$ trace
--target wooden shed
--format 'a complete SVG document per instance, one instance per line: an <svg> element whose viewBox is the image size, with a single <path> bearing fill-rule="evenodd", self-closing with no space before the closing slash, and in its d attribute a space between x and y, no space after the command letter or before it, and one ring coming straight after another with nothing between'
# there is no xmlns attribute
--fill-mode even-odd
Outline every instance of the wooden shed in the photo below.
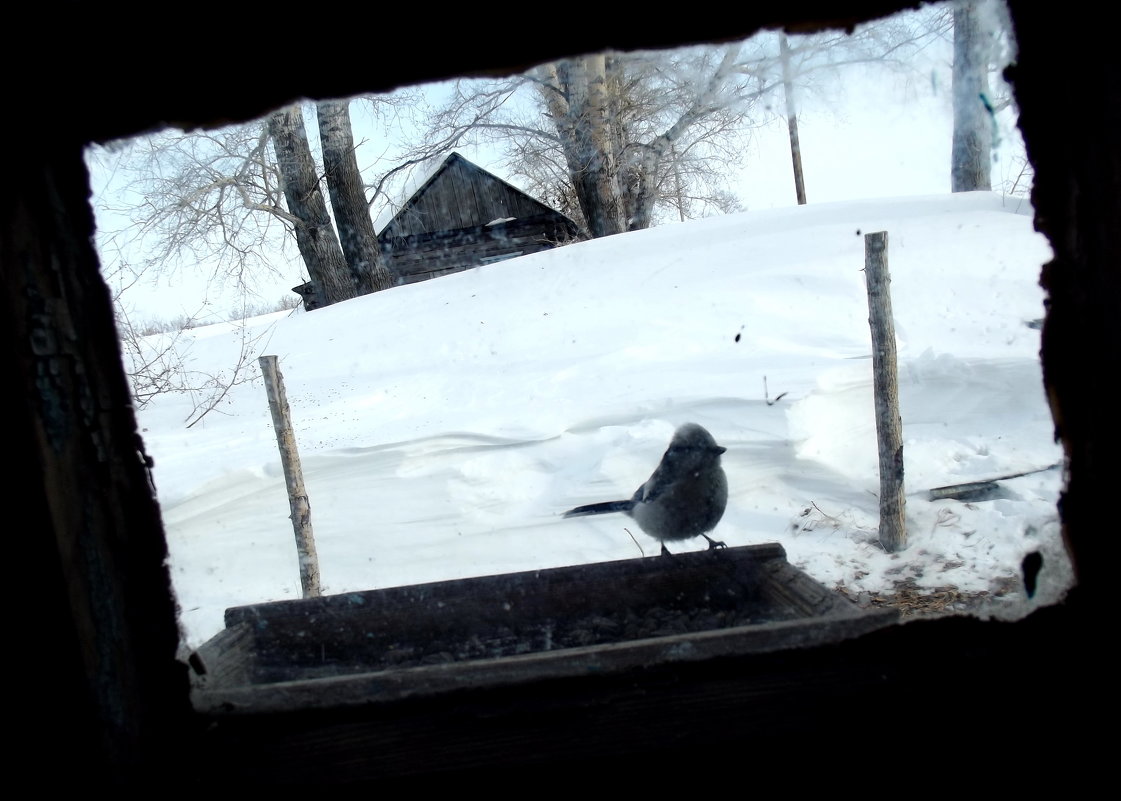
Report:
<svg viewBox="0 0 1121 801"><path fill-rule="evenodd" d="M453 152L429 175L379 233L378 238L388 268L396 275L399 284L411 283L551 248L580 236L578 227L571 219L529 196L510 184Z"/></svg>
<svg viewBox="0 0 1121 801"><path fill-rule="evenodd" d="M552 248L579 237L579 228L575 222L454 152L446 157L420 184L378 234L379 245L386 265L400 286ZM309 311L321 306L310 281L291 289L303 298L305 309Z"/></svg>

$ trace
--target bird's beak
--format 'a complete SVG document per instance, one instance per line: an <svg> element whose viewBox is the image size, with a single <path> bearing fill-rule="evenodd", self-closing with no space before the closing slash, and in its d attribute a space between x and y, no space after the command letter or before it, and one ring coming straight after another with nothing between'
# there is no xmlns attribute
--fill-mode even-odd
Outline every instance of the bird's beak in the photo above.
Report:
<svg viewBox="0 0 1121 801"><path fill-rule="evenodd" d="M727 449L725 447L721 446L715 446L715 449L714 449L717 454L721 454L725 453Z"/></svg>

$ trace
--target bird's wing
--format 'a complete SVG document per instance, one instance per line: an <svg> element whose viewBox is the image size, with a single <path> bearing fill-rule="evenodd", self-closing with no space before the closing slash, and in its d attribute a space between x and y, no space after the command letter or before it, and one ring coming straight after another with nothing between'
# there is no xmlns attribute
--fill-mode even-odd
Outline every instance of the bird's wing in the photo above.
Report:
<svg viewBox="0 0 1121 801"><path fill-rule="evenodd" d="M668 471L664 469L664 462L655 471L647 481L639 487L632 499L632 504L643 503L649 503L664 494L670 482L667 480L666 475Z"/></svg>

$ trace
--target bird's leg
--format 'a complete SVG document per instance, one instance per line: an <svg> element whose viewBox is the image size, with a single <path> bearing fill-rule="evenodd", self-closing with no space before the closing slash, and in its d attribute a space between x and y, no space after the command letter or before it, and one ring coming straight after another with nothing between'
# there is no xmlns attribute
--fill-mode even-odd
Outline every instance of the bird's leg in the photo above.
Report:
<svg viewBox="0 0 1121 801"><path fill-rule="evenodd" d="M674 555L666 548L666 546L662 542L661 549L661 555L670 556Z"/></svg>
<svg viewBox="0 0 1121 801"><path fill-rule="evenodd" d="M707 535L703 534L701 535L708 541L709 545L709 550L720 548L727 548L726 543L719 541L715 541L710 538Z"/></svg>

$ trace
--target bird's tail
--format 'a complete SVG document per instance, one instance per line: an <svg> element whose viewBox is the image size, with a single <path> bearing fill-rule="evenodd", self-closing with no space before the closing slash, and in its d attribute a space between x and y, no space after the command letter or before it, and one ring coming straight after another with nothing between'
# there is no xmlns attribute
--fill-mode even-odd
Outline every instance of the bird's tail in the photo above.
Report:
<svg viewBox="0 0 1121 801"><path fill-rule="evenodd" d="M563 516L565 518L600 514L618 512L628 512L633 506L633 502L629 500L622 500L618 501L602 502L580 506L566 511Z"/></svg>

